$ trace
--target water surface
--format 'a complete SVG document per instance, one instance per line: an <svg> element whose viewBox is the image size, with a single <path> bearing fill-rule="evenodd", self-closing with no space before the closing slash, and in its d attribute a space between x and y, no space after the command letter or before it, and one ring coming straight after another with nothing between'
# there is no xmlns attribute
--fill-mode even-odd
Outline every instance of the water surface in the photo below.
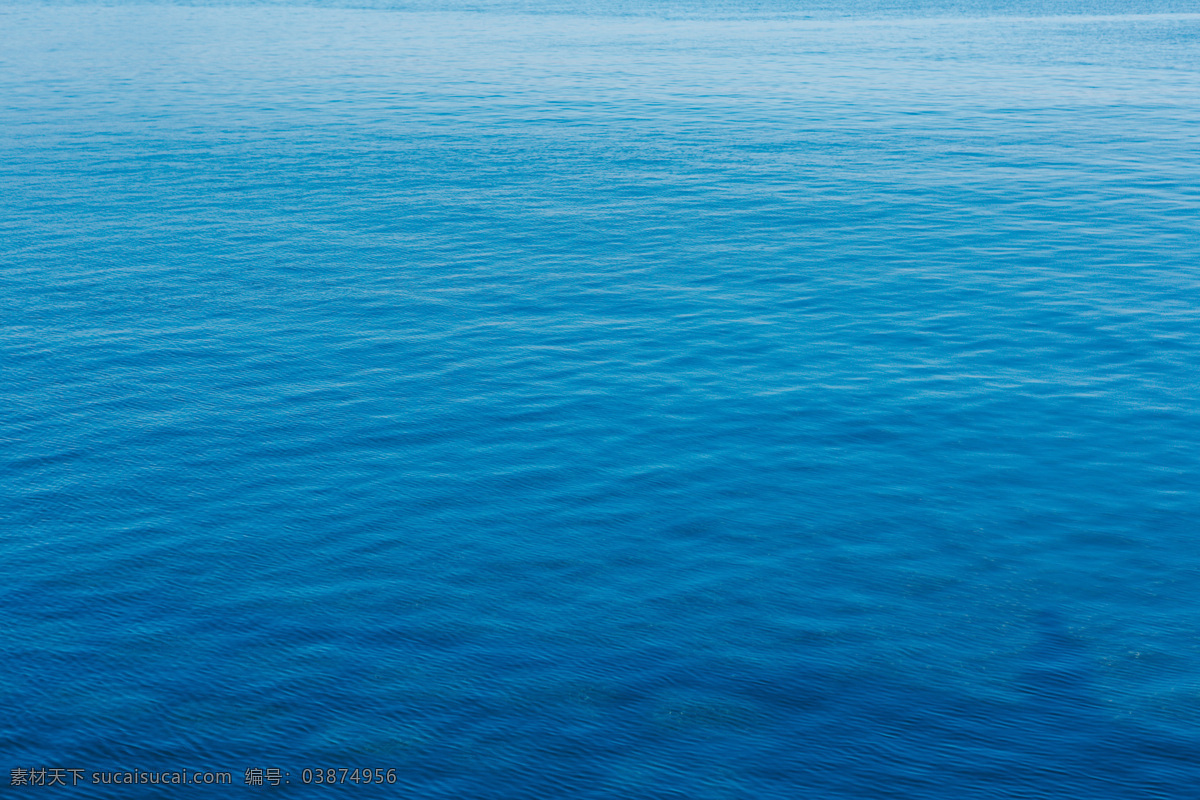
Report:
<svg viewBox="0 0 1200 800"><path fill-rule="evenodd" d="M1200 278L1200 9L1189 3L680 3L562 3L542 5L0 5L0 526L0 767L232 771L236 788L181 787L191 797L271 790L242 786L246 768L282 768L297 796L384 791L303 787L304 767L396 768L400 796L426 798L1193 797L1200 773L1198 390ZM79 793L127 798L117 787L88 786Z"/></svg>

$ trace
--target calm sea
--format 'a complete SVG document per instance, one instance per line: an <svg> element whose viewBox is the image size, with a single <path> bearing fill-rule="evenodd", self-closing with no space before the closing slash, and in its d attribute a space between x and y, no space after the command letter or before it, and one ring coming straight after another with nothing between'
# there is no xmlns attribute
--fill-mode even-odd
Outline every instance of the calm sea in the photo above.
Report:
<svg viewBox="0 0 1200 800"><path fill-rule="evenodd" d="M1197 798L1200 769L1200 2L1003 0L396 2L365 6L139 4L0 4L0 786L21 770L81 769L75 797L384 796L444 800L922 798ZM112 786L93 773L230 772L233 786ZM259 770L279 769L281 787L246 785Z"/></svg>

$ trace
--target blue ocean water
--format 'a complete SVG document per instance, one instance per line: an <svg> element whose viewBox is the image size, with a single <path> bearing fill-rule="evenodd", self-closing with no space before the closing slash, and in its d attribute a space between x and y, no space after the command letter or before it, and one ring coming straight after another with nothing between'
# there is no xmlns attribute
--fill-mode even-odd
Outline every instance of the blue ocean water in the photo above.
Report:
<svg viewBox="0 0 1200 800"><path fill-rule="evenodd" d="M429 798L1195 798L1200 784L1200 329L1200 8L1193 2L606 2L329 5L2 4L0 16L0 769L82 768L81 797L216 797L261 793ZM230 771L234 787L91 786L93 771ZM395 769L395 785L304 786L306 768ZM249 768L279 768L287 786L246 786Z"/></svg>

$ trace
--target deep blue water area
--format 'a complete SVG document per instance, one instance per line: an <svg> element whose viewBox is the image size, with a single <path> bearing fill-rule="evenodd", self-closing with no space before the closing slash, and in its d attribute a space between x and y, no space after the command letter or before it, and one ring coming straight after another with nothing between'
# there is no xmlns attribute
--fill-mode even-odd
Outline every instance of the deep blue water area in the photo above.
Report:
<svg viewBox="0 0 1200 800"><path fill-rule="evenodd" d="M234 787L86 786L60 791L95 797L386 796L417 798L1070 798L1195 798L1200 787L1200 7L1195 3L881 2L463 3L446 5L0 4L0 785L14 768L231 772ZM303 786L304 768L394 768L396 785ZM248 768L281 768L288 786L245 786Z"/></svg>

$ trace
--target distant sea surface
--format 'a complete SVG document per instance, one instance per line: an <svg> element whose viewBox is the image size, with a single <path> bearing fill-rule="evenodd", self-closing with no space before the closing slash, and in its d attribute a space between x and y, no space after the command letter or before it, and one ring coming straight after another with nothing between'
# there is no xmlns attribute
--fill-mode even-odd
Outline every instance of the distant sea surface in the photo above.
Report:
<svg viewBox="0 0 1200 800"><path fill-rule="evenodd" d="M1200 773L1200 7L1196 2L502 2L471 4L0 4L0 786L14 769L83 769L78 797L385 796L455 800L550 798L729 800L841 798L1197 798ZM92 786L93 772L229 771L234 787ZM384 785L305 786L342 767L384 777ZM246 786L253 769L278 769L285 786Z"/></svg>

